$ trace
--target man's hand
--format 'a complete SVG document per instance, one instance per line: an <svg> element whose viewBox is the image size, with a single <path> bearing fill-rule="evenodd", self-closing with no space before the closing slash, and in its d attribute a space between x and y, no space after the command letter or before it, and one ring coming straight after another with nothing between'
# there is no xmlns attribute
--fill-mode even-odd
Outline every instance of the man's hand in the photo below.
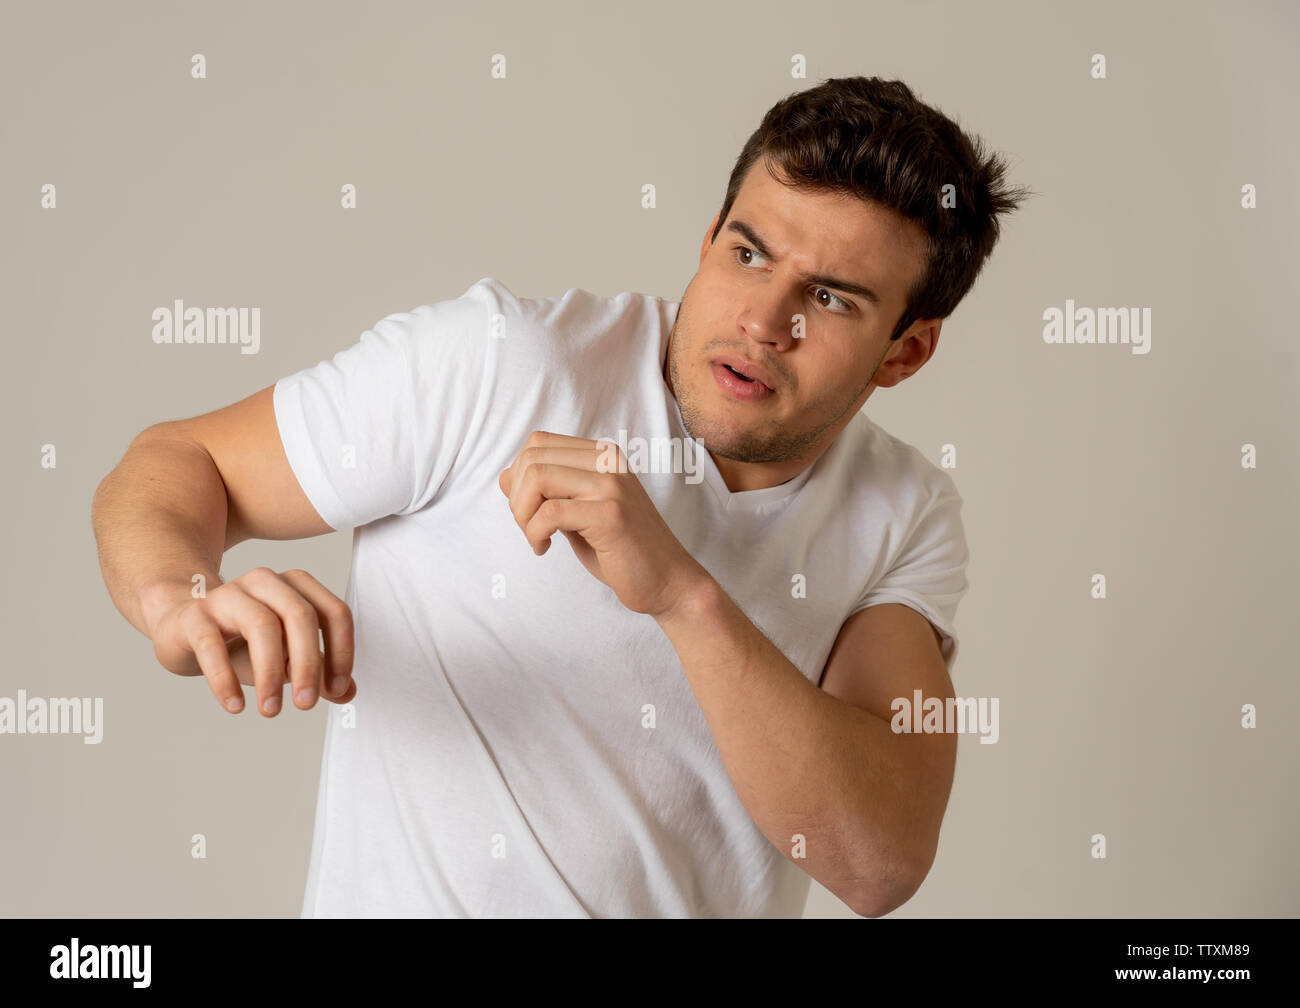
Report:
<svg viewBox="0 0 1300 1008"><path fill-rule="evenodd" d="M277 574L262 566L210 589L204 598L190 598L188 585L158 586L141 603L158 662L172 673L187 676L204 675L216 699L233 714L243 710L242 684L255 686L261 712L269 718L279 713L285 680L291 681L295 702L300 709L311 709L319 694L338 704L349 702L357 691L351 673L354 648L353 622L349 607L305 571L295 570ZM324 630L325 654L320 651L320 630Z"/></svg>
<svg viewBox="0 0 1300 1008"><path fill-rule="evenodd" d="M676 608L709 575L672 534L616 444L534 430L512 465L501 473L498 484L508 499L513 516L538 556L545 554L556 531L563 532L586 570L611 589L629 610L658 617Z"/></svg>

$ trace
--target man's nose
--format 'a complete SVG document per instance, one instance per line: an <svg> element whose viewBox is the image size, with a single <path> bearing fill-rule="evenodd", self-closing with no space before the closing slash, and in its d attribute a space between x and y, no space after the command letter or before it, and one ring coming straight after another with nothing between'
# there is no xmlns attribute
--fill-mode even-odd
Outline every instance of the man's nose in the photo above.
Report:
<svg viewBox="0 0 1300 1008"><path fill-rule="evenodd" d="M784 351L792 344L797 319L798 301L787 288L775 283L769 283L754 293L748 307L742 316L741 325L748 336L755 341L769 345L775 350Z"/></svg>

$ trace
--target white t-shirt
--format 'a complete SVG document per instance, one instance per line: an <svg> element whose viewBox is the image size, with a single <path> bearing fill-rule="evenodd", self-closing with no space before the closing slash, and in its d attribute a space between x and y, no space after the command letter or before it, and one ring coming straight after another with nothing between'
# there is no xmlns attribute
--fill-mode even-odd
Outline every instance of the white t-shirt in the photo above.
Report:
<svg viewBox="0 0 1300 1008"><path fill-rule="evenodd" d="M560 298L522 299L486 277L457 298L387 316L345 351L276 383L273 406L288 459L307 497L331 528L356 528L346 597L355 619L357 697L349 710L330 704L303 916L596 917L801 916L811 878L759 831L737 797L675 651L652 617L631 612L580 564L562 534L542 558L532 552L497 483L534 429L611 440L690 438L662 374L667 338L680 303L633 292L607 298L574 288ZM694 474L637 473L670 529L771 642L815 684L845 619L869 605L897 601L919 610L940 630L949 670L956 655L953 616L967 585L960 498L949 475L859 413L815 464L782 486L732 493L705 451Z"/></svg>

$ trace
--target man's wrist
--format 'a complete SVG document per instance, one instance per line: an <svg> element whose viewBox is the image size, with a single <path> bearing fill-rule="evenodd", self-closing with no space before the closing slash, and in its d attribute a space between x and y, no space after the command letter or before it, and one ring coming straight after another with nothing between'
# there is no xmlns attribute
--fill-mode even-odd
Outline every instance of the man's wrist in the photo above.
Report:
<svg viewBox="0 0 1300 1008"><path fill-rule="evenodd" d="M687 624L696 625L711 618L712 614L716 613L725 594L715 579L701 566L696 564L694 570L677 593L673 602L668 609L654 616L661 628L671 636L674 628Z"/></svg>
<svg viewBox="0 0 1300 1008"><path fill-rule="evenodd" d="M195 585L192 579L166 578L151 583L139 591L138 598L142 632L152 641L160 619L178 606L198 596L194 594ZM204 593L222 583L219 575L204 574Z"/></svg>

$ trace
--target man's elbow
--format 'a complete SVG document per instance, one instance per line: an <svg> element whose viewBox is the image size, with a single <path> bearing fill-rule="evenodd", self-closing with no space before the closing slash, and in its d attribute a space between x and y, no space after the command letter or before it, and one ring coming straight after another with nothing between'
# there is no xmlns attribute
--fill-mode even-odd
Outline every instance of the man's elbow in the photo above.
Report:
<svg viewBox="0 0 1300 1008"><path fill-rule="evenodd" d="M860 893L852 900L848 902L849 907L860 916L870 918L882 917L894 911L908 901L919 888L919 882L914 885L886 887L877 886Z"/></svg>
<svg viewBox="0 0 1300 1008"><path fill-rule="evenodd" d="M930 858L924 865L877 876L869 882L859 886L844 902L859 916L874 918L885 916L902 906L914 896L927 876L934 858Z"/></svg>

